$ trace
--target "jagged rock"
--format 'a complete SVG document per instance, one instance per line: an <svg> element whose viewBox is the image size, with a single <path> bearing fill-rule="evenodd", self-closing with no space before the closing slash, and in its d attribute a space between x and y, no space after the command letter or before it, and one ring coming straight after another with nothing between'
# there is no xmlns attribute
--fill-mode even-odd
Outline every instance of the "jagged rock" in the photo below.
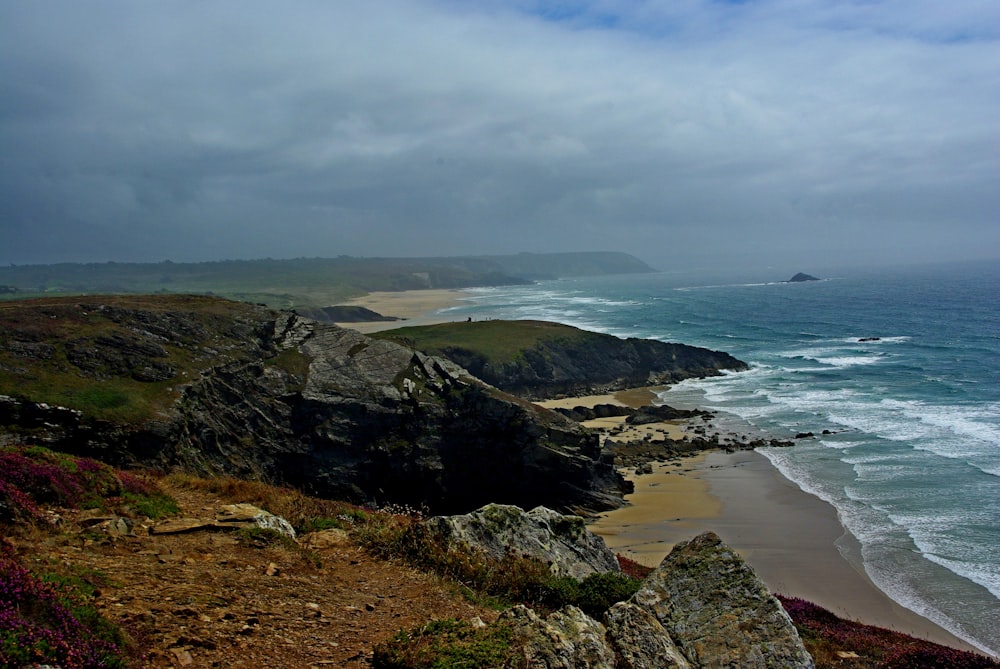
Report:
<svg viewBox="0 0 1000 669"><path fill-rule="evenodd" d="M605 624L609 643L618 658L616 669L690 669L690 665L655 616L646 610L631 602L619 602L610 608L605 616Z"/></svg>
<svg viewBox="0 0 1000 669"><path fill-rule="evenodd" d="M747 669L810 668L814 665L788 615L747 564L714 533L707 532L686 543L678 544L655 571L649 575L631 601L654 615L694 667L739 667Z"/></svg>
<svg viewBox="0 0 1000 669"><path fill-rule="evenodd" d="M530 556L548 564L554 575L567 575L581 580L592 573L621 572L615 553L609 549L603 539L589 531L580 517L563 515L545 507L538 507L526 513L516 506L489 504L470 514L429 518L425 523L426 529L451 543L480 549L498 559L510 553L520 556Z"/></svg>
<svg viewBox="0 0 1000 669"><path fill-rule="evenodd" d="M688 419L701 415L711 415L707 412L702 410L691 410L677 409L668 405L657 405L644 407L628 417L625 422L631 425L641 425L666 421Z"/></svg>
<svg viewBox="0 0 1000 669"><path fill-rule="evenodd" d="M539 617L533 610L519 604L501 615L501 620L513 627L515 640L525 660L523 666L535 669L576 669L582 667L593 669L616 669L615 656L605 639L606 630L603 625L589 617L576 607L569 606L544 618Z"/></svg>
<svg viewBox="0 0 1000 669"><path fill-rule="evenodd" d="M224 505L220 507L216 515L216 522L224 524L230 524L242 527L254 527L272 530L293 540L296 538L296 532L290 523L283 518L270 513L251 504L242 503L240 504Z"/></svg>

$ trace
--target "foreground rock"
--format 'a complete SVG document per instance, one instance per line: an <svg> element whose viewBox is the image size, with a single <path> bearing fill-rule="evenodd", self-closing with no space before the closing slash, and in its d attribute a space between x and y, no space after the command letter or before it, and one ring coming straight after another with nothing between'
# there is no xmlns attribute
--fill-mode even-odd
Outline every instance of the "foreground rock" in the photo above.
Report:
<svg viewBox="0 0 1000 669"><path fill-rule="evenodd" d="M649 575L631 601L653 614L671 636L694 667L733 667L771 669L782 667L813 667L812 659L805 650L789 616L748 565L714 533L708 532L677 546L664 559L659 568Z"/></svg>
<svg viewBox="0 0 1000 669"><path fill-rule="evenodd" d="M581 517L564 515L547 508L539 507L527 512L515 506L490 504L470 514L444 517L433 517L424 522L426 528L450 544L480 550L498 559L510 553L519 556L530 556L548 564L554 575L567 575L581 580L592 573L621 572L615 553L609 549L602 538L590 532Z"/></svg>
<svg viewBox="0 0 1000 669"><path fill-rule="evenodd" d="M28 301L0 306L0 394L0 441L37 443L122 466L146 465L162 470L181 469L204 475L226 475L293 485L313 495L358 502L392 502L426 507L437 513L463 513L493 501L571 511L608 509L620 505L629 486L614 468L612 456L602 453L598 436L569 420L491 388L451 362L294 314L210 298L151 297L95 297ZM32 379L49 378L49 387L84 387L76 396L90 402L64 408L44 403L44 388L33 390Z"/></svg>
<svg viewBox="0 0 1000 669"><path fill-rule="evenodd" d="M523 607L516 607L500 618L513 626L519 655L523 654L525 666L543 668L587 666L596 669L676 668L811 669L814 665L789 617L748 565L714 534L708 533L675 547L630 600L614 605L605 615L603 625L572 606L543 618Z"/></svg>

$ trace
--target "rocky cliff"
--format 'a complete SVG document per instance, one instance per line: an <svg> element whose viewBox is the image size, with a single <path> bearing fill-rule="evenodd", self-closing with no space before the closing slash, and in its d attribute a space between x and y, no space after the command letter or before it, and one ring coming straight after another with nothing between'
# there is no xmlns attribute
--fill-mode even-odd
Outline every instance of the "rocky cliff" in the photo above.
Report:
<svg viewBox="0 0 1000 669"><path fill-rule="evenodd" d="M0 314L0 441L36 442L121 465L135 464L262 479L297 486L310 493L349 500L405 503L442 512L463 512L494 502L572 510L610 508L620 504L627 485L600 449L597 437L569 420L491 388L451 362L289 313L207 298L88 298L5 303Z"/></svg>
<svg viewBox="0 0 1000 669"><path fill-rule="evenodd" d="M581 330L567 325L535 321L482 321L399 328L379 333L375 336L401 342L430 354L446 357L487 382L510 393L529 399L546 399L562 394L580 395L632 387L670 383L689 378L719 375L724 370L740 371L748 368L746 364L726 353L688 345L633 338L622 339L614 336Z"/></svg>

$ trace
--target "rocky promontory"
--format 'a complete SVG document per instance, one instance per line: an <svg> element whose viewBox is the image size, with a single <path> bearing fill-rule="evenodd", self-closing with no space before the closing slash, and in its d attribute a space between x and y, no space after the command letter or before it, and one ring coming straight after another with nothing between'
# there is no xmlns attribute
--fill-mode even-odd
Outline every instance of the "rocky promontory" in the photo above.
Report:
<svg viewBox="0 0 1000 669"><path fill-rule="evenodd" d="M598 443L598 436L565 418L490 387L450 361L289 313L207 297L66 298L8 303L0 306L0 424L5 443L37 443L119 465L140 465L288 484L313 494L347 501L403 503L440 512L463 512L494 502L572 510L598 510L619 506L628 487Z"/></svg>
<svg viewBox="0 0 1000 669"><path fill-rule="evenodd" d="M719 375L725 371L741 371L749 368L745 363L726 353L683 344L633 338L622 339L611 335L587 331L563 324L539 321L505 321L487 320L400 328L376 333L376 337L396 341L426 353L447 358L481 379L509 393L531 400L548 399L559 395L576 396L644 386L673 383L685 379Z"/></svg>

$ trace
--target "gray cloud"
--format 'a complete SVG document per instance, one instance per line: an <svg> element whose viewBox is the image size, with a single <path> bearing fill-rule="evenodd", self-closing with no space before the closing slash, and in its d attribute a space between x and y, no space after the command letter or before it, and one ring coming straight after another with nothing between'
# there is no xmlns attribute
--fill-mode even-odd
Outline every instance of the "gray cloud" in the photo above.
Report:
<svg viewBox="0 0 1000 669"><path fill-rule="evenodd" d="M828 0L777 2L578 2L385 0L381 2L217 3L39 2L0 5L0 262L125 261L352 255L417 255L620 248L662 265L704 260L716 254L765 262L790 254L818 259L906 260L1000 256L1000 151L1000 8L993 2L835 2Z"/></svg>

